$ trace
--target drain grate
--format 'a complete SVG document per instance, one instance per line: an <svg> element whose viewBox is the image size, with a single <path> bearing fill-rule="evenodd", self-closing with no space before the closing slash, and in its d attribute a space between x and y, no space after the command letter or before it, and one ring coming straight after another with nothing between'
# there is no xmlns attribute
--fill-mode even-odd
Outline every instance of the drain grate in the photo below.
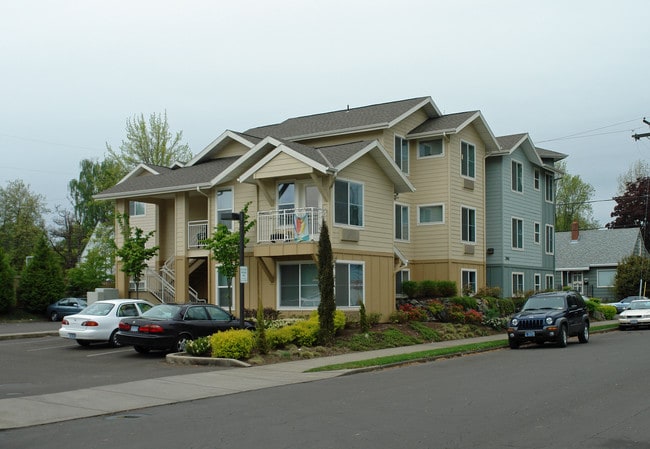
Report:
<svg viewBox="0 0 650 449"><path fill-rule="evenodd" d="M130 414L115 415L105 418L108 420L129 419L136 419L148 416L149 415L144 414L132 413Z"/></svg>

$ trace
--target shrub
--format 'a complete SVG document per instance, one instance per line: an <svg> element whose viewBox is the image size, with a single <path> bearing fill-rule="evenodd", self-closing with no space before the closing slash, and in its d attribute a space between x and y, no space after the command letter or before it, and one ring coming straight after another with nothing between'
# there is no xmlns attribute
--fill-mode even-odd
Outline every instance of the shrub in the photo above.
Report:
<svg viewBox="0 0 650 449"><path fill-rule="evenodd" d="M446 307L446 312L447 320L452 323L458 323L463 324L465 321L465 316L464 312L463 307L457 304L451 304Z"/></svg>
<svg viewBox="0 0 650 449"><path fill-rule="evenodd" d="M198 357L211 356L211 346L210 337L206 336L207 337L200 337L194 340L186 341L185 352L190 355Z"/></svg>
<svg viewBox="0 0 650 449"><path fill-rule="evenodd" d="M468 296L464 296L462 297L453 297L450 301L454 304L460 305L464 310L466 310L477 309L478 307L476 299Z"/></svg>
<svg viewBox="0 0 650 449"><path fill-rule="evenodd" d="M439 281L438 284L439 293L441 297L453 297L457 295L457 287L455 282L451 281Z"/></svg>
<svg viewBox="0 0 650 449"><path fill-rule="evenodd" d="M283 327L270 328L266 330L266 337L267 343L270 348L282 348L286 346L292 342L294 337L290 326L285 326Z"/></svg>
<svg viewBox="0 0 650 449"><path fill-rule="evenodd" d="M244 359L249 358L256 342L252 331L241 329L234 329L221 332L217 332L210 337L210 341L212 349L212 357L223 358Z"/></svg>
<svg viewBox="0 0 650 449"><path fill-rule="evenodd" d="M597 310L603 314L606 320L610 320L614 318L614 317L617 312L616 308L613 306L602 304L603 305L599 305Z"/></svg>
<svg viewBox="0 0 650 449"><path fill-rule="evenodd" d="M317 340L319 332L319 325L318 320L309 319L311 320L304 320L288 327L292 333L292 342L300 346L313 346Z"/></svg>
<svg viewBox="0 0 650 449"><path fill-rule="evenodd" d="M359 322L360 332L364 333L369 331L370 327L367 316L365 306L363 302L359 302L359 317L360 315Z"/></svg>
<svg viewBox="0 0 650 449"><path fill-rule="evenodd" d="M409 321L409 317L407 312L400 310L396 310L389 315L389 322L394 323L405 323Z"/></svg>
<svg viewBox="0 0 650 449"><path fill-rule="evenodd" d="M490 318L485 317L482 322L483 325L490 327L496 330L505 330L507 327L509 319L505 317L488 317Z"/></svg>
<svg viewBox="0 0 650 449"><path fill-rule="evenodd" d="M402 290L405 295L409 298L416 298L420 296L418 283L415 281L404 281L402 284Z"/></svg>
<svg viewBox="0 0 650 449"><path fill-rule="evenodd" d="M497 306L500 312L501 317L502 316L508 316L514 313L515 311L515 302L511 299L507 298L505 299L499 299L497 302Z"/></svg>
<svg viewBox="0 0 650 449"><path fill-rule="evenodd" d="M441 341L441 338L439 334L436 330L432 329L424 324L416 321L409 324L411 328L417 331L425 340L430 341Z"/></svg>
<svg viewBox="0 0 650 449"><path fill-rule="evenodd" d="M264 321L273 321L279 319L280 312L270 307L264 307L263 310ZM245 309L245 318L257 318L258 314L258 309Z"/></svg>
<svg viewBox="0 0 650 449"><path fill-rule="evenodd" d="M436 319L441 320L443 319L443 314L445 310L445 308L442 302L438 300L433 300L428 302L427 307L428 310Z"/></svg>
<svg viewBox="0 0 650 449"><path fill-rule="evenodd" d="M477 310L471 309L464 312L464 322L468 324L475 324L477 325L482 324L483 320L483 314Z"/></svg>
<svg viewBox="0 0 650 449"><path fill-rule="evenodd" d="M474 297L487 299L488 298L500 298L501 296L501 291L500 287L483 287L479 288Z"/></svg>
<svg viewBox="0 0 650 449"><path fill-rule="evenodd" d="M369 314L368 315L368 322L371 327L376 325L380 322L382 317L381 313L374 312Z"/></svg>
<svg viewBox="0 0 650 449"><path fill-rule="evenodd" d="M425 280L419 283L419 289L418 287L419 297L429 298L433 298L438 297L441 295L440 294L437 281Z"/></svg>
<svg viewBox="0 0 650 449"><path fill-rule="evenodd" d="M407 314L407 321L427 321L427 315L425 311L421 308L410 304L404 304L398 308L399 310Z"/></svg>

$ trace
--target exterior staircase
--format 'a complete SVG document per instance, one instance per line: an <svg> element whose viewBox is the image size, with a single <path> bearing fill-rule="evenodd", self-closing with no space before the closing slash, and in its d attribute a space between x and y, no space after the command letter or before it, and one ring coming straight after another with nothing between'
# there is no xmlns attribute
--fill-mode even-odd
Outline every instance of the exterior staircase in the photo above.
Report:
<svg viewBox="0 0 650 449"><path fill-rule="evenodd" d="M163 303L174 303L176 298L175 289L175 272L173 266L173 256L166 260L159 273L149 267L145 271L144 278L147 291L154 295L157 299ZM205 300L199 298L195 289L188 287L188 296L191 302L205 302ZM201 265L195 262L191 265L195 267L189 269L192 271Z"/></svg>

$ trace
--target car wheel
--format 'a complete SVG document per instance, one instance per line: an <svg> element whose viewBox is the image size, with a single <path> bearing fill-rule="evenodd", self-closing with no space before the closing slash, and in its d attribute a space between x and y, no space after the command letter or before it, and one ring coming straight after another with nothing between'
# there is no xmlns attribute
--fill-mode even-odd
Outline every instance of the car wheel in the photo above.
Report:
<svg viewBox="0 0 650 449"><path fill-rule="evenodd" d="M90 345L92 343L88 340L81 340L77 339L76 342L81 346L85 347Z"/></svg>
<svg viewBox="0 0 650 449"><path fill-rule="evenodd" d="M566 325L561 325L559 331L557 343L558 347L565 348L567 345L567 337L568 339L567 333L567 329Z"/></svg>
<svg viewBox="0 0 650 449"><path fill-rule="evenodd" d="M175 344L172 348L172 351L177 352L184 352L187 341L191 340L193 339L191 335L189 334L183 333L178 336L176 340Z"/></svg>
<svg viewBox="0 0 650 449"><path fill-rule="evenodd" d="M619 330L623 331L627 329L626 326L622 325L619 325Z"/></svg>
<svg viewBox="0 0 650 449"><path fill-rule="evenodd" d="M578 336L579 342L582 343L588 343L589 341L589 324L585 323L582 331Z"/></svg>
<svg viewBox="0 0 650 449"><path fill-rule="evenodd" d="M150 351L150 349L139 345L135 345L134 348L136 352L143 354L149 353Z"/></svg>
<svg viewBox="0 0 650 449"><path fill-rule="evenodd" d="M509 339L509 345L511 349L518 349L520 345L519 341L515 339Z"/></svg>
<svg viewBox="0 0 650 449"><path fill-rule="evenodd" d="M59 321L60 319L58 313L53 311L50 316L51 321L54 322Z"/></svg>
<svg viewBox="0 0 650 449"><path fill-rule="evenodd" d="M117 347L121 347L122 345L117 339L117 334L118 330L116 328L111 334L109 340L109 344L110 346L115 348Z"/></svg>

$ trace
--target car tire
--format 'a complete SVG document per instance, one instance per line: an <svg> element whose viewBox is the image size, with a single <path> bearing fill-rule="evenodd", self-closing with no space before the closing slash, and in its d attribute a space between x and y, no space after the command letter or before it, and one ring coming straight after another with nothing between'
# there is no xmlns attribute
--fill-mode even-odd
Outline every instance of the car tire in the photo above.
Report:
<svg viewBox="0 0 650 449"><path fill-rule="evenodd" d="M150 349L139 345L135 345L134 347L135 351L141 354L146 354L150 352Z"/></svg>
<svg viewBox="0 0 650 449"><path fill-rule="evenodd" d="M86 347L90 345L92 343L88 340L81 340L77 339L76 342L81 346Z"/></svg>
<svg viewBox="0 0 650 449"><path fill-rule="evenodd" d="M584 344L589 342L589 336L590 338L589 332L590 332L588 323L584 323L583 330L578 335L579 342Z"/></svg>
<svg viewBox="0 0 650 449"><path fill-rule="evenodd" d="M192 340L193 340L193 338L190 334L184 333L182 333L176 338L174 346L171 349L172 352L184 352L187 341Z"/></svg>
<svg viewBox="0 0 650 449"><path fill-rule="evenodd" d="M623 331L627 330L627 327L623 325L619 325L619 330Z"/></svg>
<svg viewBox="0 0 650 449"><path fill-rule="evenodd" d="M559 330L557 342L558 347L563 348L567 347L567 342L568 338L567 331L567 327L564 323L563 325L561 325Z"/></svg>
<svg viewBox="0 0 650 449"><path fill-rule="evenodd" d="M121 347L122 345L117 339L117 335L118 329L115 329L111 334L108 342L110 346L114 348Z"/></svg>
<svg viewBox="0 0 650 449"><path fill-rule="evenodd" d="M57 312L52 312L50 315L50 320L53 322L59 321L62 318L59 318L59 316Z"/></svg>
<svg viewBox="0 0 650 449"><path fill-rule="evenodd" d="M509 339L509 347L512 349L518 349L520 345L519 341L515 339Z"/></svg>

